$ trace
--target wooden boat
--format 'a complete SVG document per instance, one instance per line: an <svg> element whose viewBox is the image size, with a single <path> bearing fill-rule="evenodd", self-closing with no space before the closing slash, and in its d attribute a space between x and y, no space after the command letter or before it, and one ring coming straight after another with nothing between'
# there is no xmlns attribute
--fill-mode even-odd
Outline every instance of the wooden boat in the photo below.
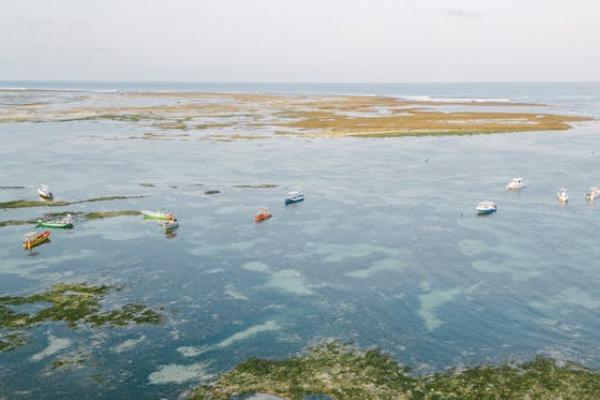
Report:
<svg viewBox="0 0 600 400"><path fill-rule="evenodd" d="M525 187L527 185L522 177L516 177L518 178L514 178L507 184L506 189L510 191L511 190L519 190Z"/></svg>
<svg viewBox="0 0 600 400"><path fill-rule="evenodd" d="M293 191L288 193L287 197L285 199L285 205L287 205L304 201L304 197L305 198L304 194L297 191Z"/></svg>
<svg viewBox="0 0 600 400"><path fill-rule="evenodd" d="M44 231L42 232L31 232L24 235L25 239L23 243L23 249L29 250L49 240L50 231Z"/></svg>
<svg viewBox="0 0 600 400"><path fill-rule="evenodd" d="M147 219L162 220L168 220L170 215L172 216L174 214L170 213L165 213L160 210L156 211L146 210L140 210L141 214Z"/></svg>
<svg viewBox="0 0 600 400"><path fill-rule="evenodd" d="M568 202L569 198L566 188L562 187L557 194L557 196L559 200L560 203L564 203L563 204Z"/></svg>
<svg viewBox="0 0 600 400"><path fill-rule="evenodd" d="M269 210L268 208L259 208L259 210L255 216L254 220L255 220L256 223L259 223L264 221L272 217L272 215Z"/></svg>
<svg viewBox="0 0 600 400"><path fill-rule="evenodd" d="M54 199L54 197L53 193L49 191L48 186L44 184L45 185L41 185L40 188L37 189L37 193L41 199L50 201Z"/></svg>
<svg viewBox="0 0 600 400"><path fill-rule="evenodd" d="M73 219L71 215L72 214L67 214L65 217L59 220L52 221L48 221L38 220L37 222L37 226L39 227L43 227L63 229L72 229L74 225L73 224Z"/></svg>
<svg viewBox="0 0 600 400"><path fill-rule="evenodd" d="M497 207L496 203L489 201L481 201L476 208L476 211L478 215L484 215L493 213L497 211Z"/></svg>

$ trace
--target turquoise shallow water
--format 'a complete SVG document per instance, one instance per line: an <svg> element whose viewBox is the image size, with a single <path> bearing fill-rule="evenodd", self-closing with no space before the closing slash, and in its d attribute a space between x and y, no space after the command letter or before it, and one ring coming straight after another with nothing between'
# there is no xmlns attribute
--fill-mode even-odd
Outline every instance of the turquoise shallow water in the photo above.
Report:
<svg viewBox="0 0 600 400"><path fill-rule="evenodd" d="M140 129L126 122L84 122L0 124L0 186L22 185L24 189L0 190L0 201L32 197L37 184L48 183L61 199L77 199L108 195L147 195L143 198L68 206L73 211L123 210L161 207L175 211L182 224L174 238L165 238L159 226L133 216L80 223L73 231L53 231L53 240L29 255L20 248L21 236L29 228L20 226L0 228L0 293L23 294L42 290L60 280L123 285L123 289L108 297L109 306L135 302L164 307L167 317L164 326L70 330L58 323L33 328L29 344L0 355L0 398L48 399L177 398L183 391L251 356L288 356L321 339L351 340L362 346L377 345L421 372L477 363L527 359L539 353L600 367L595 349L600 345L599 249L596 236L600 222L600 204L590 205L583 197L590 186L600 186L600 126L595 122L582 124L568 132L429 138L366 139L275 139L255 141L210 142L116 140ZM598 115L600 97L572 87L559 96L545 94L548 103L555 103L564 110ZM58 372L48 370L54 358L80 351L90 353L90 360L81 368ZM57 209L0 210L0 220L33 218ZM483 218L474 216L474 205L485 198L498 202L498 214ZM510 178L522 174L530 185L520 193L507 193L503 187ZM307 193L305 203L283 207L284 193L296 189ZM258 226L251 221L258 206L269 206L275 217ZM559 206L554 192L566 184L572 198L566 207ZM246 189L234 185L265 183L280 185L272 189ZM482 87L478 97L510 97L510 93L489 93ZM221 190L220 195L204 195L208 189ZM139 186L147 181L155 187Z"/></svg>

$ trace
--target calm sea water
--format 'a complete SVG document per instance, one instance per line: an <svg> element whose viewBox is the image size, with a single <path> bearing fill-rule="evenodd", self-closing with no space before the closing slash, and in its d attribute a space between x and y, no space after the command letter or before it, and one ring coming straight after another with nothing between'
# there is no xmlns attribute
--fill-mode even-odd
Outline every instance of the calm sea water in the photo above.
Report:
<svg viewBox="0 0 600 400"><path fill-rule="evenodd" d="M40 291L59 281L81 281L122 285L124 289L107 297L107 308L135 301L164 308L168 319L162 326L71 330L58 323L33 328L27 345L0 355L0 398L51 399L177 398L182 392L252 356L285 357L323 339L351 340L361 346L377 345L420 372L485 362L528 359L540 353L600 367L596 350L600 345L600 248L598 241L600 206L587 203L583 196L590 186L600 186L600 124L583 122L570 132L384 139L273 139L261 141L201 142L119 140L142 128L126 122L82 121L77 122L0 124L0 186L23 185L24 189L0 190L0 201L33 198L38 184L47 182L62 199L77 199L105 195L144 194L145 198L69 206L68 210L85 211L161 208L175 211L182 224L175 238L166 238L158 226L133 216L81 223L73 231L53 232L54 240L28 255L21 248L21 237L28 227L0 227L0 294L24 294ZM195 90L296 93L354 93L445 98L505 99L548 103L558 112L600 116L600 84L243 85L227 84L88 84L0 82L0 87L34 87L91 90ZM54 372L48 367L55 358L80 352L89 353L89 360L80 368ZM36 218L48 210L34 209L0 210L0 220ZM490 217L475 217L474 208L479 200L496 200L500 211ZM530 185L520 193L507 193L503 187L512 176L524 176ZM282 201L288 190L304 190L306 202L285 208ZM275 217L257 226L251 220L258 206L269 206ZM568 206L559 206L555 193L564 184L572 195ZM242 189L233 185L275 183L276 189ZM221 194L206 196L208 189L221 190Z"/></svg>

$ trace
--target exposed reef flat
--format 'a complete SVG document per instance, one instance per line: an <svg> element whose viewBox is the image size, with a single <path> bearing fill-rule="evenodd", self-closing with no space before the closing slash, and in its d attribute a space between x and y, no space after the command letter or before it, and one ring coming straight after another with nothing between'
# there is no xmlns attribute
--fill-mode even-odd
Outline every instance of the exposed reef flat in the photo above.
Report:
<svg viewBox="0 0 600 400"><path fill-rule="evenodd" d="M114 288L104 285L95 286L84 283L61 283L53 285L48 291L26 296L0 296L0 351L7 351L25 343L23 332L33 326L53 321L65 322L69 327L74 328L82 324L88 324L92 326L122 326L132 323L139 324L143 323L152 324L159 324L162 320L162 314L158 311L147 307L141 304L128 304L115 309L103 311L100 303L109 293ZM36 304L49 306L36 312L30 313L17 311L15 307Z"/></svg>
<svg viewBox="0 0 600 400"><path fill-rule="evenodd" d="M10 220L0 221L0 228L10 226L37 224L39 219L46 221L60 219L65 217L69 214L75 217L80 221L93 220L126 216L136 216L141 215L141 212L136 210L120 210L118 211L98 211L85 213L81 212L68 211L55 213L47 213L39 218L27 220Z"/></svg>
<svg viewBox="0 0 600 400"><path fill-rule="evenodd" d="M59 200L55 201L27 200L19 200L4 202L0 202L0 209L18 208L37 207L58 207L71 205L85 203L120 200L138 198L142 198L146 196L135 195L137 196L104 196L87 199L84 200L70 201Z"/></svg>
<svg viewBox="0 0 600 400"><path fill-rule="evenodd" d="M178 140L234 140L294 136L318 137L325 136L342 137L346 136L377 137L426 135L454 135L538 131L557 131L569 129L572 123L591 119L583 116L532 112L539 104L514 103L502 101L464 101L409 100L394 97L343 95L290 95L176 92L88 93L85 102L73 101L59 108L44 104L33 107L26 104L0 109L0 122L35 122L107 120L139 124L155 130L129 139ZM36 95L32 90L28 95ZM174 130L186 133L173 133Z"/></svg>
<svg viewBox="0 0 600 400"><path fill-rule="evenodd" d="M363 351L333 343L313 347L307 354L283 360L265 360L253 358L239 365L219 378L213 384L199 387L189 396L189 400L228 400L235 396L254 393L267 393L291 400L300 400L309 395L325 395L337 400L380 400L417 399L427 400L458 399L465 400L498 399L555 399L570 400L597 399L600 395L600 376L597 371L592 371L573 364L558 365L555 360L542 358L517 365L483 366L419 377L410 375L408 368L398 364L394 359L376 349Z"/></svg>

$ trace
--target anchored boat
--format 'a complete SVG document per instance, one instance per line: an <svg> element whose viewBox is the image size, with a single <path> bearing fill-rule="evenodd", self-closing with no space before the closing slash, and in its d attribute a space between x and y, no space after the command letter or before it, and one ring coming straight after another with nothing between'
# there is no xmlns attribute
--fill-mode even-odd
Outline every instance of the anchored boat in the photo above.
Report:
<svg viewBox="0 0 600 400"><path fill-rule="evenodd" d="M63 229L72 229L74 225L73 222L73 218L71 214L67 214L64 218L58 220L52 221L45 221L41 220L41 219L37 221L37 227L43 227Z"/></svg>
<svg viewBox="0 0 600 400"><path fill-rule="evenodd" d="M288 193L287 197L285 199L285 205L287 205L304 201L305 197L303 193L297 191L293 191Z"/></svg>
<svg viewBox="0 0 600 400"><path fill-rule="evenodd" d="M163 227L165 231L165 233L171 232L175 230L179 227L179 223L172 213L169 213L170 218L163 222Z"/></svg>
<svg viewBox="0 0 600 400"><path fill-rule="evenodd" d="M569 198L567 191L567 189L563 187L558 191L557 196L560 202L563 203L563 204L568 202Z"/></svg>
<svg viewBox="0 0 600 400"><path fill-rule="evenodd" d="M594 201L595 199L600 197L600 188L595 187L591 187L590 190L590 192L586 193L586 200L590 201Z"/></svg>
<svg viewBox="0 0 600 400"><path fill-rule="evenodd" d="M255 218L254 218L256 223L262 222L272 217L272 215L269 210L268 208L261 207L255 216Z"/></svg>
<svg viewBox="0 0 600 400"><path fill-rule="evenodd" d="M49 240L50 231L45 231L43 232L31 232L24 235L25 239L23 243L23 248L26 250L30 250L35 247Z"/></svg>
<svg viewBox="0 0 600 400"><path fill-rule="evenodd" d="M506 189L509 190L519 190L525 187L527 185L522 177L516 177L518 178L514 178L507 184Z"/></svg>
<svg viewBox="0 0 600 400"><path fill-rule="evenodd" d="M160 210L156 211L146 210L140 210L141 214L147 219L162 220L169 220L171 215L172 216L174 215L171 213L167 213L163 212Z"/></svg>
<svg viewBox="0 0 600 400"><path fill-rule="evenodd" d="M48 200L50 201L54 199L54 196L52 192L50 192L47 185L43 184L37 190L37 192L40 198L42 198L44 200Z"/></svg>
<svg viewBox="0 0 600 400"><path fill-rule="evenodd" d="M478 215L484 215L493 213L497 211L497 204L491 201L482 201L477 205L476 210Z"/></svg>

